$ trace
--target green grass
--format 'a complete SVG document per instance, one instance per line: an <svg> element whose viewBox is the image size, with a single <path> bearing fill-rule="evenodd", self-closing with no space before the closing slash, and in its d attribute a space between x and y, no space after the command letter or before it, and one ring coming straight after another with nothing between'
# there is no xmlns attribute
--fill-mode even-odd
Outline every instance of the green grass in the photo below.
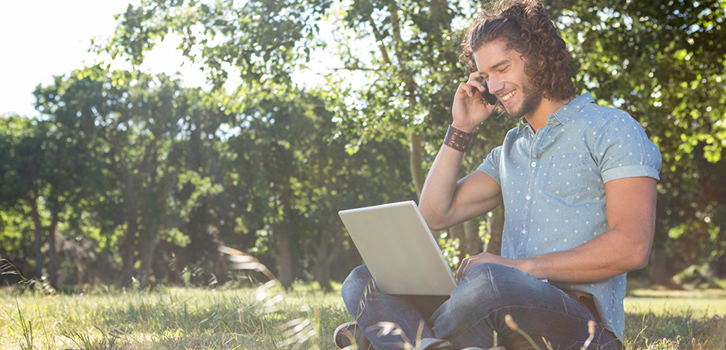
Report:
<svg viewBox="0 0 726 350"><path fill-rule="evenodd" d="M684 291L636 289L630 291L625 300L626 321L625 344L628 349L726 349L726 290L717 289Z"/></svg>
<svg viewBox="0 0 726 350"><path fill-rule="evenodd" d="M117 349L262 349L295 348L294 344L287 346L280 345L289 338L282 327L283 323L300 318L312 320L313 324L302 331L314 330L322 335L312 337L302 348L310 348L317 340L320 349L334 349L329 336L337 323L347 320L338 296L317 291L309 287L297 286L294 290L271 305L279 311L263 308L264 303L274 301L279 292L276 288L259 293L257 289L209 289L163 288L152 291L108 291L98 290L77 294L47 295L40 293L19 293L6 289L0 292L0 349Z"/></svg>
<svg viewBox="0 0 726 350"><path fill-rule="evenodd" d="M0 289L0 349L274 349L335 349L330 338L336 325L349 319L338 293L326 294L309 285L296 285L292 291L281 296L278 289L227 289L161 288L152 291L95 289L82 293L47 295L41 292L20 292L11 288ZM682 291L632 290L626 301L627 325L625 343L629 349L726 349L726 290ZM295 343L295 335L305 342Z"/></svg>

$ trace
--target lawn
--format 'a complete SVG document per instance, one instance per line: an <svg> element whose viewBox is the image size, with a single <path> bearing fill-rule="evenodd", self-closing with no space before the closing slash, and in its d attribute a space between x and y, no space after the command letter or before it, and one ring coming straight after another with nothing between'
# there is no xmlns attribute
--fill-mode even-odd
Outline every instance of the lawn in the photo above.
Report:
<svg viewBox="0 0 726 350"><path fill-rule="evenodd" d="M42 292L20 292L14 288L0 289L0 349L266 349L335 349L330 337L336 325L349 319L337 293L326 294L309 285L296 285L291 292L282 295L277 288L260 288L214 289L163 287L152 290L94 288L84 292L48 295ZM726 349L726 290L664 291L637 289L630 292L625 304L627 315L626 346L630 349Z"/></svg>

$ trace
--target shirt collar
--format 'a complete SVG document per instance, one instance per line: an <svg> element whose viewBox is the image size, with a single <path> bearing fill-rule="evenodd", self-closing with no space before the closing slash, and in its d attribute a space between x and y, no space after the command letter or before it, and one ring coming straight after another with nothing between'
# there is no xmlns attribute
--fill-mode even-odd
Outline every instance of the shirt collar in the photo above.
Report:
<svg viewBox="0 0 726 350"><path fill-rule="evenodd" d="M595 101L589 92L586 92L564 105L547 118L548 124L552 124L555 120L561 124L565 124L587 104ZM523 116L519 121L518 132L520 132L526 128L531 129L531 127Z"/></svg>

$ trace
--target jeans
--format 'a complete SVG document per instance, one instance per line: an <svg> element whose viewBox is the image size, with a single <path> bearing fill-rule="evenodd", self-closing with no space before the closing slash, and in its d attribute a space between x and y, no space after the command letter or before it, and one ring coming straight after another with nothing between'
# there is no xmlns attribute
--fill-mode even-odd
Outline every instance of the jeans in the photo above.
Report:
<svg viewBox="0 0 726 350"><path fill-rule="evenodd" d="M605 330L591 303L580 301L549 283L541 281L517 269L499 264L483 263L474 266L451 293L449 299L389 295L378 290L366 265L356 267L343 283L342 292L344 303L374 347L379 350L401 349L402 342L407 341L424 349L430 344L440 343L444 339L459 348L476 347L487 349L494 346L495 331L498 345L509 350L533 348L526 338L506 325L504 315L510 315L521 330L525 332L543 349L547 348L542 338L546 339L553 349L580 349L588 337L588 320L596 320L596 332L589 349L621 349L621 342L609 331ZM399 326L394 332L380 327L379 321Z"/></svg>

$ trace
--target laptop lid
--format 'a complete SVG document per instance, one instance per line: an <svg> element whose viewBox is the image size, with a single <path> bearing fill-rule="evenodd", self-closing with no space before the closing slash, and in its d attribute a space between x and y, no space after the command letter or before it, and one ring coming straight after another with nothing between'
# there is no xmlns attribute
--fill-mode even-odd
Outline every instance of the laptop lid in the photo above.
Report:
<svg viewBox="0 0 726 350"><path fill-rule="evenodd" d="M373 276L376 284L381 291L389 294L422 295L448 295L456 286L454 276L433 236L423 218L414 201L407 201L340 211L339 215L350 235L355 245Z"/></svg>

